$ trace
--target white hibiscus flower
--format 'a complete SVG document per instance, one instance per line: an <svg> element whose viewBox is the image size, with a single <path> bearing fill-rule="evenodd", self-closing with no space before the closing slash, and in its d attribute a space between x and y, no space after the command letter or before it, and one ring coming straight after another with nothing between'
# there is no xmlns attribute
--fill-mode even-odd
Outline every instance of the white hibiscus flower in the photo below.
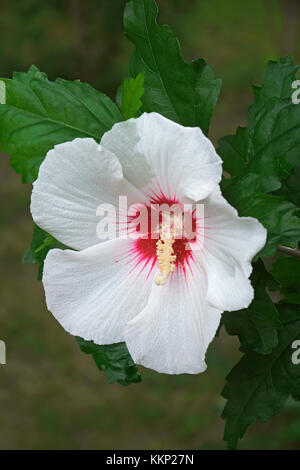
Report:
<svg viewBox="0 0 300 470"><path fill-rule="evenodd" d="M253 299L253 291L249 279L252 258L266 243L266 231L256 219L238 217L237 213L221 195L218 184L221 178L222 163L213 146L200 129L183 127L153 112L118 124L103 136L100 146L91 138L84 138L58 145L46 155L33 188L31 210L34 221L58 240L76 251L55 249L50 251L45 261L43 277L47 306L66 331L102 345L125 341L134 362L161 372L173 374L202 372L206 369L205 358L206 351L217 330L222 312L226 310L236 310L247 307ZM190 215L196 234L190 238L185 234L179 239L174 222L168 236L164 234L163 224L155 227L150 226L148 237L141 233L132 215L127 219L129 230L137 230L134 239L119 236L122 230L115 230L113 239L102 241L97 237L96 228L99 221L97 210L100 204L113 204L118 211L119 195L127 195L128 204L146 208L150 216L154 204L189 203L201 203L204 207L204 216L198 219L192 211ZM200 250L190 249L199 245ZM156 238L151 236L155 230Z"/></svg>

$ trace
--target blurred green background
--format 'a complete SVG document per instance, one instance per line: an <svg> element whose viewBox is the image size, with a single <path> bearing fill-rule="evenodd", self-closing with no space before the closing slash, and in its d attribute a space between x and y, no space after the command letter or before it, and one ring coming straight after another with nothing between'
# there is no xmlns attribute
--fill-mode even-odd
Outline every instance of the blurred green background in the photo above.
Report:
<svg viewBox="0 0 300 470"><path fill-rule="evenodd" d="M35 266L21 264L22 255L31 242L32 224L29 212L30 186L22 186L20 178L9 166L9 159L1 154L0 165L1 196L0 211L0 338L7 343L7 364L0 366L0 449L146 449L150 448L165 449L223 449L222 435L224 424L220 417L224 401L220 396L225 377L240 355L236 340L221 333L208 350L208 371L198 376L166 376L142 368L143 383L124 388L117 384L109 385L103 373L98 372L91 358L81 353L73 338L64 332L45 307L42 284L36 280L37 271ZM251 83L260 83L267 60L291 52L299 63L300 58L299 25L300 3L296 0L157 0L161 10L159 21L170 24L180 39L185 60L202 57L214 67L216 76L223 78L223 88L211 127L211 137L215 143L224 134L233 133L237 125L247 123L247 108L252 99ZM128 73L128 63L132 47L122 34L122 16L125 0L17 0L13 2L2 0L0 7L0 76L9 78L14 70L25 70L33 63L52 78L83 79L113 97L119 83ZM300 449L300 406L290 400L284 413L263 425L257 424L250 428L239 447L246 449Z"/></svg>

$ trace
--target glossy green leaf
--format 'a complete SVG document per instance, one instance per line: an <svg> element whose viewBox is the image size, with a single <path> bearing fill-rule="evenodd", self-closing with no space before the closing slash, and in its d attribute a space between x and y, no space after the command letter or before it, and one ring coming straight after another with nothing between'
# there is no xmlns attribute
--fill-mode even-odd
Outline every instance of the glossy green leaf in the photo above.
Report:
<svg viewBox="0 0 300 470"><path fill-rule="evenodd" d="M254 119L249 132L248 149L248 164L247 171L252 173L265 174L276 177L280 181L286 178L294 166L300 163L300 107L295 105L291 102L291 98L282 99L278 98L271 98L264 106Z"/></svg>
<svg viewBox="0 0 300 470"><path fill-rule="evenodd" d="M249 201L253 200L257 194L264 193L270 193L277 190L280 186L276 178L271 176L248 173L247 175L240 176L236 176L232 178L223 179L221 183L222 191L223 195L228 201L231 204L237 209L240 215L242 215L249 205Z"/></svg>
<svg viewBox="0 0 300 470"><path fill-rule="evenodd" d="M125 35L135 44L136 50L131 60L130 73L134 77L142 71L145 75L145 92L142 99L143 105L142 111L150 112L155 111L174 121L186 126L199 126L207 135L212 114L220 92L221 80L215 79L212 68L201 59L196 60L190 63L185 63L182 58L179 42L167 25L159 26L156 21L158 10L155 0L133 0L126 5L124 17Z"/></svg>
<svg viewBox="0 0 300 470"><path fill-rule="evenodd" d="M78 81L70 82L60 79L53 82L49 81L46 76L33 66L27 73L15 73L13 79L5 79L6 91L6 104L0 104L0 134L1 150L11 156L11 165L22 177L23 182L32 182L37 176L39 167L47 152L57 144L75 139L77 137L91 137L99 141L104 133L112 127L114 123L123 120L117 106L108 97L94 89L89 85Z"/></svg>
<svg viewBox="0 0 300 470"><path fill-rule="evenodd" d="M125 386L129 385L132 383L137 383L141 381L141 376L129 353L125 343L117 343L110 345L97 345L92 341L86 341L79 337L75 337L82 351L93 356L98 368L105 371L109 383L117 382Z"/></svg>

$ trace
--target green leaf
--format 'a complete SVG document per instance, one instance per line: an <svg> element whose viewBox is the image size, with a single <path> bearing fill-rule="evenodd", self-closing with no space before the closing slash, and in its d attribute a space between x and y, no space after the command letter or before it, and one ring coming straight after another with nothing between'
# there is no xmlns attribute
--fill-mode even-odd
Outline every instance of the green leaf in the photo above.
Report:
<svg viewBox="0 0 300 470"><path fill-rule="evenodd" d="M71 249L59 242L46 232L35 224L34 225L34 229L32 241L30 247L24 254L22 261L25 264L39 264L38 281L42 279L44 261L50 249L56 248L63 249Z"/></svg>
<svg viewBox="0 0 300 470"><path fill-rule="evenodd" d="M132 57L130 65L130 74L134 77L142 71L145 75L145 92L142 100L143 104L142 111L150 112L155 111L174 121L186 126L199 126L207 135L212 114L220 92L221 80L215 79L212 68L201 59L196 60L190 63L185 63L182 58L179 42L167 25L159 26L156 21L158 10L156 3L152 0L133 0L126 5L124 17L125 35L135 44L136 50Z"/></svg>
<svg viewBox="0 0 300 470"><path fill-rule="evenodd" d="M144 80L144 73L139 73L136 78L125 79L122 84L122 102L121 107L122 111L122 115L125 120L136 117L136 116L142 105L141 98L144 93L144 86L143 88Z"/></svg>
<svg viewBox="0 0 300 470"><path fill-rule="evenodd" d="M264 194L278 189L278 182L276 178L268 175L264 176L249 173L243 176L238 176L222 180L222 192L226 199L237 209L240 216L251 216L256 218L264 225L268 232L267 243L258 256L269 256L275 253L277 244L294 243L300 239L300 228L299 209L293 204L276 195Z"/></svg>
<svg viewBox="0 0 300 470"><path fill-rule="evenodd" d="M248 129L244 127L238 127L237 131L235 135L231 135L225 136L220 139L219 144L218 152L223 160L223 169L231 174L232 176L244 174L247 164L247 135Z"/></svg>
<svg viewBox="0 0 300 470"><path fill-rule="evenodd" d="M299 287L300 277L300 259L289 256L282 256L276 260L271 269L271 274L280 285L280 289L285 298L285 301L292 303L300 304L300 291Z"/></svg>
<svg viewBox="0 0 300 470"><path fill-rule="evenodd" d="M280 190L278 191L278 195L282 196L294 204L298 207L300 207L300 166L295 166L286 180L283 181Z"/></svg>
<svg viewBox="0 0 300 470"><path fill-rule="evenodd" d="M227 376L227 382L222 392L223 397L228 400L222 415L226 422L224 437L231 449L235 448L239 439L242 438L247 428L256 421L264 422L282 410L287 399L291 395L295 400L300 400L300 366L292 363L293 342L300 339L300 320L299 309L287 304L279 306L280 316L284 325L278 332L278 347L270 355L260 355L249 350Z"/></svg>
<svg viewBox="0 0 300 470"><path fill-rule="evenodd" d="M223 179L221 186L224 197L237 209L240 216L251 216L257 218L265 227L268 231L267 243L258 256L271 256L276 250L276 246L280 244L293 243L300 241L300 220L298 216L300 212L297 206L277 195L282 193L278 179L272 176L249 173L248 174L231 178ZM295 187L297 183L297 176L292 183ZM276 191L276 195L264 194ZM295 189L295 199L297 194Z"/></svg>
<svg viewBox="0 0 300 470"><path fill-rule="evenodd" d="M129 353L125 343L117 343L110 345L98 345L91 341L86 341L79 337L75 337L82 351L93 356L94 359L98 368L105 371L109 383L117 382L125 386L129 385L132 383L137 383L141 381L141 376Z"/></svg>
<svg viewBox="0 0 300 470"><path fill-rule="evenodd" d="M255 102L249 107L249 124L247 128L238 128L236 135L223 137L220 141L220 145L218 151L224 161L224 169L233 176L251 173L272 176L279 182L286 178L294 166L300 163L300 107L292 104L291 97L293 91L292 85L299 67L294 65L291 56L286 56L277 62L269 61L265 75L262 87L254 87Z"/></svg>
<svg viewBox="0 0 300 470"><path fill-rule="evenodd" d="M99 142L104 132L110 130L114 123L122 120L121 114L117 107L108 97L94 89L89 85L78 81L70 82L60 79L53 82L49 81L46 75L33 66L27 73L15 73L12 79L4 79L6 87L6 104L0 104L0 134L1 150L11 155L11 165L22 177L23 182L31 182L36 179L39 167L47 152L57 144L75 139L77 137L92 137Z"/></svg>
<svg viewBox="0 0 300 470"><path fill-rule="evenodd" d="M270 256L275 253L278 244L292 243L298 241L300 238L300 228L299 209L291 203L277 196L266 194L258 194L250 200L247 206L243 208L239 215L244 216L251 216L258 219L268 231L267 243L258 256Z"/></svg>
<svg viewBox="0 0 300 470"><path fill-rule="evenodd" d="M250 172L277 177L278 181L285 179L296 164L300 164L300 108L292 103L290 98L283 99L275 98L271 98L265 105L260 113L255 117L249 132L248 149L248 157L249 161L247 169Z"/></svg>
<svg viewBox="0 0 300 470"><path fill-rule="evenodd" d="M293 61L293 57L290 55L281 58L277 61L270 60L267 65L266 71L264 77L262 87L255 87L254 96L255 94L255 103L250 108L250 120L254 119L258 112L260 112L262 108L268 100L274 97L285 99L291 97L292 89L292 84L296 77L299 66L295 65Z"/></svg>
<svg viewBox="0 0 300 470"><path fill-rule="evenodd" d="M221 183L222 191L223 195L228 201L231 204L237 209L240 215L244 213L248 206L250 201L259 193L269 193L279 189L280 185L277 180L277 179L271 176L247 173L249 174L241 176L236 176L232 178L223 179Z"/></svg>
<svg viewBox="0 0 300 470"><path fill-rule="evenodd" d="M40 247L38 247L35 251L35 253L37 253L41 251L45 248L51 245L52 245L58 241L52 236L53 235L47 234L45 237L43 242Z"/></svg>
<svg viewBox="0 0 300 470"><path fill-rule="evenodd" d="M222 321L226 329L229 334L238 336L243 349L248 348L255 352L262 354L269 354L278 344L278 337L277 330L282 326L279 318L279 314L275 306L266 291L266 285L268 278L268 274L263 266L262 262L255 264L253 273L251 277L251 282L255 291L254 299L250 306L246 309L234 312L224 312L222 316Z"/></svg>

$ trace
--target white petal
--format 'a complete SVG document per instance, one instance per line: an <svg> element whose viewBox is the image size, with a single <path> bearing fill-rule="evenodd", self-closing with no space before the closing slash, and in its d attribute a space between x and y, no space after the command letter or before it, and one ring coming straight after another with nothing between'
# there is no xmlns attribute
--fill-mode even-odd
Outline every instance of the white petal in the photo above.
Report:
<svg viewBox="0 0 300 470"><path fill-rule="evenodd" d="M124 324L140 312L145 306L150 293L152 273L147 280L149 270L134 269L135 262L129 254L132 247L132 241L112 240L78 252L67 250L63 251L56 249L50 251L46 258L44 267L43 282L45 290L47 307L67 332L93 341L98 344L109 344L124 341Z"/></svg>
<svg viewBox="0 0 300 470"><path fill-rule="evenodd" d="M144 197L134 187L124 180L121 166L118 160L112 153L98 145L93 139L88 138L78 139L61 144L49 151L40 168L38 178L33 187L31 203L31 213L36 224L48 232L61 242L74 249L83 249L101 242L95 233L101 217L96 215L96 210L100 204L111 204L117 208L119 200L119 195L127 195L129 205L137 201L142 202Z"/></svg>
<svg viewBox="0 0 300 470"><path fill-rule="evenodd" d="M141 187L153 181L157 182L157 187L167 196L181 198L185 196L196 201L208 196L221 179L221 160L209 139L205 137L200 128L194 128L184 127L156 113L144 113L141 117L116 124L102 137L101 144L115 154L119 159L122 165L124 175L128 181Z"/></svg>
<svg viewBox="0 0 300 470"><path fill-rule="evenodd" d="M186 273L186 278L183 272L174 272L164 286L153 285L148 304L141 313L127 324L125 331L125 340L130 353L136 363L160 372L172 374L189 373L193 374L202 372L206 369L205 356L207 348L214 336L220 321L220 311L210 306L205 299L206 289L206 280L202 270L199 266L193 268L192 272Z"/></svg>
<svg viewBox="0 0 300 470"><path fill-rule="evenodd" d="M208 282L207 300L218 309L231 311L246 308L253 299L253 289L249 279L252 269L251 260L263 247L266 241L267 231L256 219L249 217L238 217L237 212L222 196L218 189L204 201L204 247L196 254L206 273Z"/></svg>

